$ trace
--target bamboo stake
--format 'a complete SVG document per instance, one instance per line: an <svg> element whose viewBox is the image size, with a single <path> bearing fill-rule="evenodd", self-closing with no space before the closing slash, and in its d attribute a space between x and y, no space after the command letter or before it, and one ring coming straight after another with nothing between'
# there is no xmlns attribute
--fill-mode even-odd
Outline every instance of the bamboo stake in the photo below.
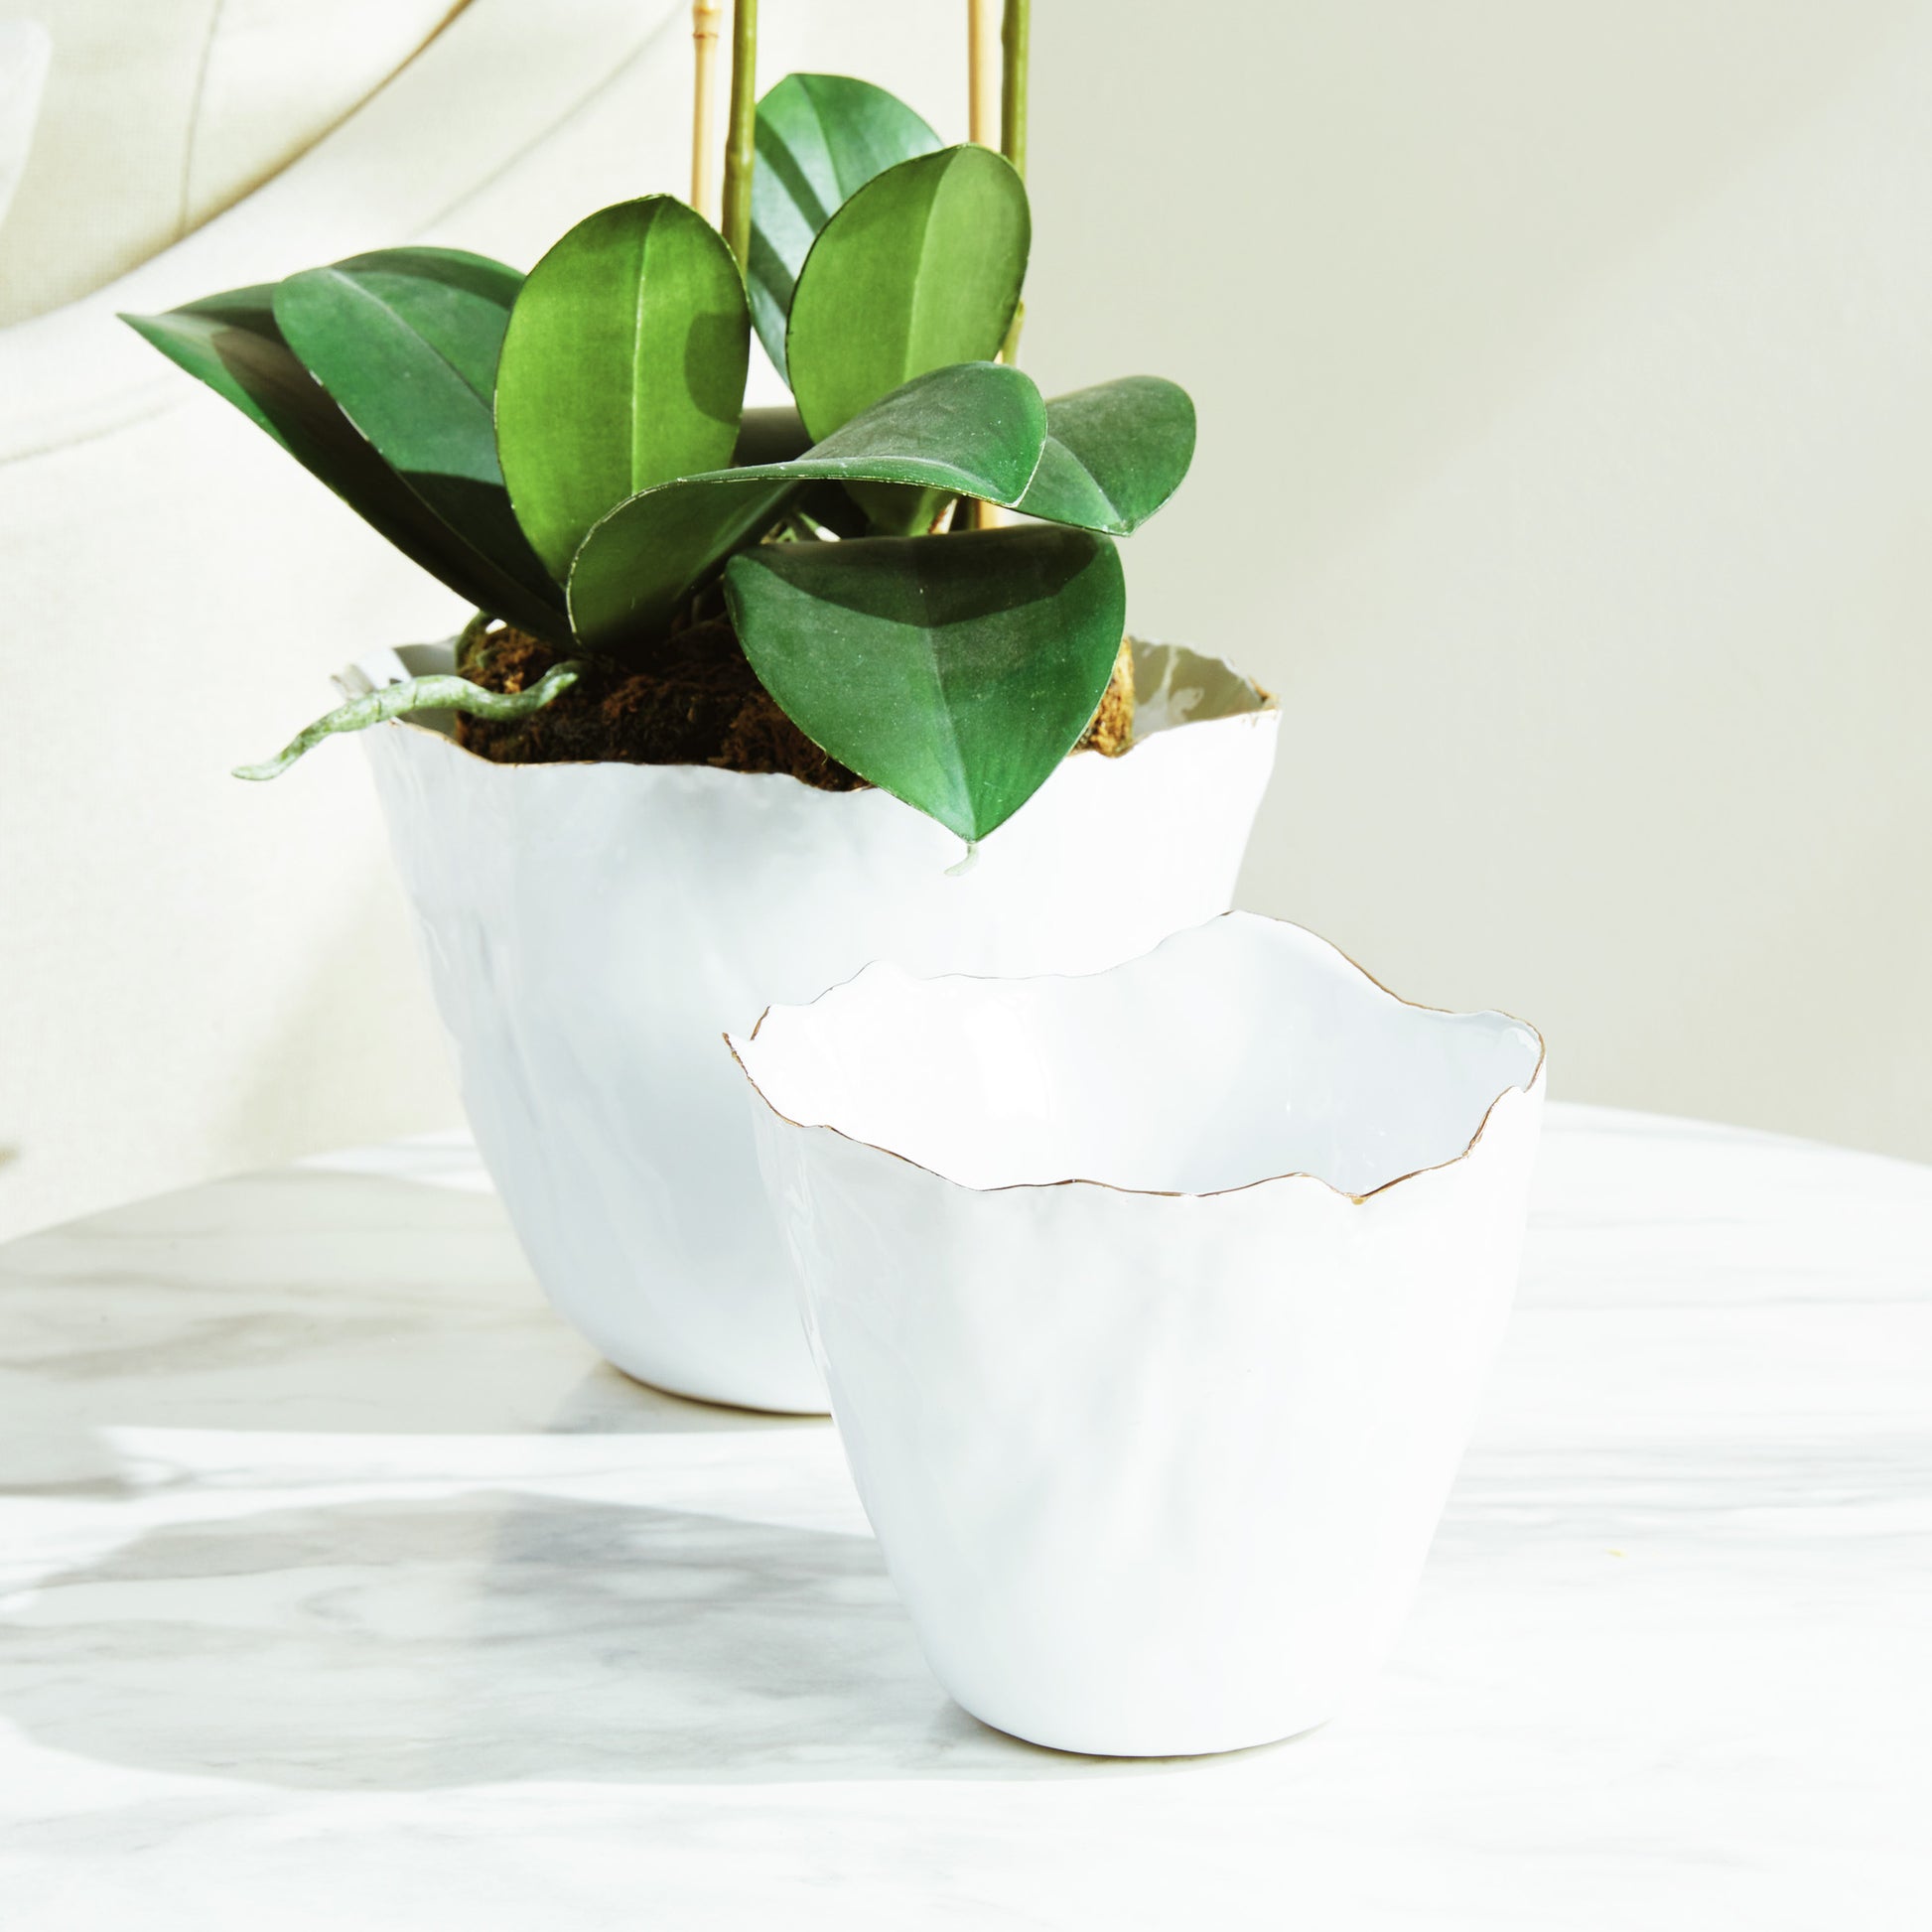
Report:
<svg viewBox="0 0 1932 1932"><path fill-rule="evenodd" d="M690 207L716 226L721 219L717 138L718 54L722 20L722 0L692 0L692 26L694 61L694 95Z"/></svg>
<svg viewBox="0 0 1932 1932"><path fill-rule="evenodd" d="M1003 63L1002 89L1001 152L1025 180L1027 160L1030 34L1030 0L1005 0L1002 40ZM1025 317L1025 302L1018 304L1001 352L1001 359L1010 364L1015 362Z"/></svg>
<svg viewBox="0 0 1932 1932"><path fill-rule="evenodd" d="M999 80L1001 28L996 0L966 0L966 137L981 146L999 150L1002 84ZM953 529L998 529L1008 518L996 502L978 502L969 496L961 500L952 522Z"/></svg>
<svg viewBox="0 0 1932 1932"><path fill-rule="evenodd" d="M723 193L721 229L743 273L748 269L752 208L752 190L755 166L756 88L756 64L758 0L735 0L731 91Z"/></svg>
<svg viewBox="0 0 1932 1932"><path fill-rule="evenodd" d="M1003 63L1001 151L1024 179L1026 173L1031 0L1005 0L1002 40Z"/></svg>
<svg viewBox="0 0 1932 1932"><path fill-rule="evenodd" d="M999 24L994 0L968 0L969 26L969 141L996 150L1000 147L1000 92L993 76L999 65Z"/></svg>

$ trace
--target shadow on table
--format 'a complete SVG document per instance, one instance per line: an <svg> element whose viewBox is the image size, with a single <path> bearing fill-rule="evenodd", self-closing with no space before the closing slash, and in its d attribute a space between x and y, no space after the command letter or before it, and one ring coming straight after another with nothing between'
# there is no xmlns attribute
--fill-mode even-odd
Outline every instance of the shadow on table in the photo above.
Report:
<svg viewBox="0 0 1932 1932"><path fill-rule="evenodd" d="M353 1436L371 1431L372 1418L387 1420L374 1403L345 1404L326 1431L296 1427L319 1419L265 1399L203 1398L199 1407L188 1393L162 1386L153 1395L141 1389L123 1411L139 1422L108 1422L113 1408L99 1404L95 1420L62 1405L68 1389L57 1380L8 1375L0 1368L0 1404L5 1410L5 1428L0 1430L0 1497L45 1503L150 1501L165 1492L193 1490L205 1477L204 1469L171 1453L169 1431L186 1426L201 1437L218 1431L233 1437L239 1458L253 1437L274 1444L283 1429L301 1434ZM521 1429L499 1432L505 1441L526 1437L736 1435L772 1430L818 1433L830 1429L829 1419L737 1410L678 1397L637 1383L606 1363L594 1362ZM396 1420L421 1421L421 1412L398 1406ZM276 1467L284 1467L293 1450L270 1451ZM364 1428L356 1432L345 1426L350 1417Z"/></svg>
<svg viewBox="0 0 1932 1932"><path fill-rule="evenodd" d="M418 1789L522 1780L668 1783L922 1778L1054 1779L1143 1773L1158 1766L1051 1753L986 1728L949 1702L929 1674L870 1538L669 1510L487 1490L442 1500L323 1505L173 1525L47 1582L9 1617L0 1640L10 1657L0 1711L44 1744L108 1762L302 1788Z"/></svg>
<svg viewBox="0 0 1932 1932"><path fill-rule="evenodd" d="M278 1171L122 1207L0 1247L0 1297L5 1309L5 1436L30 1451L36 1479L102 1479L113 1471L81 1453L63 1463L53 1446L118 1425L318 1435L492 1435L734 1432L797 1426L794 1420L693 1403L646 1388L611 1368L545 1305L494 1197L445 1192L370 1175Z"/></svg>

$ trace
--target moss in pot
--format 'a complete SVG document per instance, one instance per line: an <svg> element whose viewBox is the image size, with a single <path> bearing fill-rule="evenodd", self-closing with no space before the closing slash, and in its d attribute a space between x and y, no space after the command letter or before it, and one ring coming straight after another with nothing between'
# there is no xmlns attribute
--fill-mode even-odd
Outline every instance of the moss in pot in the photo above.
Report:
<svg viewBox="0 0 1932 1932"><path fill-rule="evenodd" d="M458 250L393 248L132 322L149 341L237 405L390 540L477 607L456 646L401 645L344 673L348 701L248 776L271 776L329 734L397 721L364 739L480 1148L550 1299L620 1368L675 1392L751 1407L818 1411L824 1400L757 1173L748 1109L716 1053L719 1034L773 1001L802 1000L882 956L921 972L1092 972L1226 907L1273 748L1273 707L1234 671L1176 646L1127 646L1118 539L1165 503L1192 459L1193 408L1173 383L1137 376L1048 401L1011 360L1030 225L1014 161L979 146L945 148L900 102L857 79L794 74L757 103L755 176L750 90L738 88L723 228L664 195L617 205L580 222L526 275ZM741 408L753 326L795 392L785 409ZM996 833L970 871L950 877L961 848Z"/></svg>

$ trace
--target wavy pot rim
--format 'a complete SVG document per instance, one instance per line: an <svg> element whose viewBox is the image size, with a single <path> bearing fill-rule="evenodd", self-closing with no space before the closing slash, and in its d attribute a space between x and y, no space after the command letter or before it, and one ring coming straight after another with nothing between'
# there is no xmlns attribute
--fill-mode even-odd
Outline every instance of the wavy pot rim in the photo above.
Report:
<svg viewBox="0 0 1932 1932"><path fill-rule="evenodd" d="M1074 1187L1144 1198L1209 1200L1296 1182L1310 1182L1359 1207L1425 1175L1455 1168L1473 1157L1497 1111L1512 1094L1531 1095L1544 1077L1548 1044L1536 1026L1500 1009L1456 1010L1408 1000L1393 991L1335 943L1296 921L1232 907L1201 924L1169 934L1148 952L1095 973L1027 975L1028 980L1073 981L1101 978L1153 957L1175 944L1232 918L1301 932L1333 955L1383 997L1410 1011L1455 1019L1495 1016L1522 1028L1537 1041L1537 1059L1526 1080L1509 1082L1491 1098L1463 1148L1449 1158L1408 1171L1356 1194L1306 1169L1267 1174L1233 1186L1198 1190L1135 1187L1075 1173L1050 1180L1019 1180L984 1186L961 1180L897 1151L863 1139L828 1121L809 1122L793 1119L773 1102L740 1052L738 1039L727 1030L720 1036L756 1097L777 1120L798 1131L828 1133L850 1145L881 1155L968 1193L980 1195L1045 1191ZM916 982L922 978L885 961L873 961L800 1006L767 1005L744 1039L748 1045L774 1012L805 1013L873 975ZM933 975L927 982L1007 983L990 974Z"/></svg>
<svg viewBox="0 0 1932 1932"><path fill-rule="evenodd" d="M636 782L666 782L668 773L705 774L698 781L783 780L816 797L839 802L881 792L883 788L866 782L842 791L818 787L789 771L749 772L693 761L643 762L626 759L496 760L483 757L450 732L413 715L389 720L385 728L400 728L440 741L469 760L492 772L583 770L628 771L643 774ZM1219 653L1172 640L1129 636L1125 641L1141 649L1183 653L1215 667L1252 694L1253 703L1206 717L1182 716L1158 726L1143 738L1137 734L1122 752L1105 756L1109 763L1122 764L1144 746L1185 727L1281 716L1280 699ZM395 646L345 666L333 679L339 689L353 696L377 687L365 666L392 655L409 675L420 675L404 658L402 653L450 652L452 669L457 635L435 644ZM1088 754L1073 750L1067 759Z"/></svg>

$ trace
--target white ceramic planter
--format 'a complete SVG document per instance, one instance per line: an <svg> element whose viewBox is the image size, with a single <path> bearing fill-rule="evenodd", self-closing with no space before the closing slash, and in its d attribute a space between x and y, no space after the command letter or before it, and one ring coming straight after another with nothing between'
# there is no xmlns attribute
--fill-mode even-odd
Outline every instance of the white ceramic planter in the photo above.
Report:
<svg viewBox="0 0 1932 1932"><path fill-rule="evenodd" d="M807 1294L812 1333L860 1492L935 1674L958 1703L990 1725L1043 1744L1106 1755L1224 1751L1319 1725L1382 1659L1405 1612L1464 1445L1513 1292L1544 1087L1540 1038L1506 1016L1442 1014L1401 1003L1324 942L1295 926L1231 913L1096 978L922 981L877 966L808 1007L771 1010L734 1049L751 1078L764 1169Z"/></svg>
<svg viewBox="0 0 1932 1932"><path fill-rule="evenodd" d="M954 877L960 842L882 791L819 792L787 776L616 763L493 765L422 724L394 724L363 734L481 1151L549 1299L614 1363L639 1379L690 1396L755 1408L816 1413L826 1407L776 1227L764 1199L738 1075L718 1040L770 1002L805 999L879 958L921 972L1093 972L1226 906L1273 757L1277 712L1225 664L1176 647L1144 646L1138 659L1140 743L1120 759L1078 755ZM359 668L357 687L451 665L448 646L389 652Z"/></svg>

